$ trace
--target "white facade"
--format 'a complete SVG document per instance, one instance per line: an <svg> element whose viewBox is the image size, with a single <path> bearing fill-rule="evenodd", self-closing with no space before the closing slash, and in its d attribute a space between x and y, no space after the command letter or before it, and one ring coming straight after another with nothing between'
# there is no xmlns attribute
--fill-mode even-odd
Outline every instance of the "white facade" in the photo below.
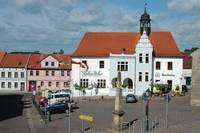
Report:
<svg viewBox="0 0 200 133"><path fill-rule="evenodd" d="M123 89L124 94L126 94L130 92L134 93L134 89L135 71L135 57L132 55L114 54L110 54L110 57L100 58L73 58L74 61L78 62L87 61L87 66L88 64L89 68L87 71L85 68L81 68L80 65L74 64L72 64L72 81L73 85L77 83L79 86L80 84L80 80L83 79L88 79L88 81L89 87L86 88L86 94L88 96L101 95L115 95L115 88L113 88L112 84L112 80L117 77L118 67L118 62L127 62L128 70L126 71L121 71L122 78L122 82L126 79L128 78L132 80L133 84L133 88L129 89L127 87ZM105 88L99 87L98 89L95 87L91 89L87 89L88 88L90 88L91 84L98 84L98 80L105 80ZM74 89L74 96L79 96L81 95L80 91ZM100 68L100 61L104 61L104 68Z"/></svg>
<svg viewBox="0 0 200 133"><path fill-rule="evenodd" d="M85 95L89 96L100 95L104 95L115 96L115 89L112 84L113 79L117 77L117 74L119 70L121 71L122 83L128 80L131 81L130 86L123 88L123 95L127 95L129 93L133 93L142 96L143 92L150 88L152 83L160 82L171 83L173 89L175 89L177 85L181 88L182 71L183 65L183 61L181 57L157 57L153 56L153 46L149 40L145 32L144 32L137 44L136 49L134 54L111 54L107 57L101 58L103 57L71 57L76 62L84 62L86 61L89 68L88 70L81 68L79 64L72 64L72 85L76 84L80 85L80 80L88 81L88 87L86 87L86 93ZM97 89L94 87L90 87L90 85L95 83L98 84L99 79L105 80L106 84L104 88ZM74 92L73 96L81 96L81 92L72 87L73 92ZM160 62L160 68L159 71L156 67L156 62ZM104 68L100 68L100 61L104 61ZM171 70L168 70L169 64L171 65ZM119 66L122 64L127 64L127 66ZM95 92L98 90L98 93Z"/></svg>
<svg viewBox="0 0 200 133"><path fill-rule="evenodd" d="M0 90L17 90L24 91L28 90L25 88L27 88L26 83L27 79L26 81L27 74L26 76L26 69L24 68L0 68Z"/></svg>
<svg viewBox="0 0 200 133"><path fill-rule="evenodd" d="M172 84L172 89L175 89L178 85L181 89L182 81L181 83L182 77L183 66L183 62L182 58L164 57L155 57L154 60L154 69L153 74L154 72L153 79L154 83L156 82L169 83L171 80ZM168 62L172 62L172 70L168 70ZM156 62L160 62L160 70L156 69Z"/></svg>
<svg viewBox="0 0 200 133"><path fill-rule="evenodd" d="M153 47L145 32L145 30L139 41L137 45L136 46L136 65L135 63L136 69L136 95L141 95L143 93L148 89L150 89L151 85L152 76L153 58L152 53L153 55Z"/></svg>

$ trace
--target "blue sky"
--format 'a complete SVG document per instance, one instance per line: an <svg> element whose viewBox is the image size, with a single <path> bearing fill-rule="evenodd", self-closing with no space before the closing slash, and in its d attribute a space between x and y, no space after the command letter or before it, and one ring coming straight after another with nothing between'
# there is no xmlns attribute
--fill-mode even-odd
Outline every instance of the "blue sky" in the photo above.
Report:
<svg viewBox="0 0 200 133"><path fill-rule="evenodd" d="M135 32L139 31L139 22L140 16L144 11L144 3L148 2L147 11L151 15L152 23L152 31L171 31L177 43L178 47L182 50L193 47L200 47L200 13L199 15L200 7L200 0L0 0L0 51L33 51L38 50L45 53L49 52L50 53L63 49L67 53L73 53L79 43L85 32L92 31L98 32L99 31L108 31Z"/></svg>

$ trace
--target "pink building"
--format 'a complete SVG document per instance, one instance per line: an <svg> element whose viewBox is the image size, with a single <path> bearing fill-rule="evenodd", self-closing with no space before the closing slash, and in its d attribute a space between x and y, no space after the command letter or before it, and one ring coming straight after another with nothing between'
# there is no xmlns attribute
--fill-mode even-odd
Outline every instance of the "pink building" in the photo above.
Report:
<svg viewBox="0 0 200 133"><path fill-rule="evenodd" d="M64 54L60 55L56 55L38 54L32 54L30 57L28 65L28 71L27 75L28 79L28 85L29 91L36 90L41 90L48 89L52 90L65 89L70 89L70 85L71 65L71 59L70 55L66 55Z"/></svg>

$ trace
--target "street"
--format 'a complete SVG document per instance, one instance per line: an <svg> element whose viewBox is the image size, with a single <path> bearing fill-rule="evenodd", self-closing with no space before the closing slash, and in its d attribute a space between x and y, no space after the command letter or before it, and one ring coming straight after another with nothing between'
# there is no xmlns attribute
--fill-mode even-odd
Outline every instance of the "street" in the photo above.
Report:
<svg viewBox="0 0 200 133"><path fill-rule="evenodd" d="M23 103L23 108L21 109L19 114L14 116L10 115L10 117L5 118L0 121L0 132L3 133L54 133L52 132L60 133L66 133L69 131L68 126L69 117L66 113L56 114L51 114L52 121L45 124L38 113L34 106L31 105L26 99L27 98L22 97L21 101L19 99L18 104L13 104L15 109L20 108L17 105L22 101L26 101ZM94 120L94 123L84 122L84 128L94 127L95 133L102 132L107 132L108 127L111 127L112 121L112 114L114 106L114 99L112 98L104 99L103 101L99 99L87 100L89 99L83 100L80 98L75 100L77 103L79 108L74 110L70 115L70 133L77 133L81 131L82 122L79 118L80 113L81 114L93 116ZM189 104L189 95L188 95L184 97L173 97L171 102L169 104L169 128L175 126L181 127L181 125L187 125L196 122L200 121L200 107L191 107ZM141 130L141 124L143 108L142 100L140 99L138 103L127 103L123 102L124 109L125 113L124 117L124 121L130 121L136 118L138 119L135 125L135 131L137 132ZM165 102L163 98L152 98L149 105L149 117L150 129L153 125L152 126L152 122L156 120L160 120L164 121L165 117ZM157 127L162 127L165 125L161 122ZM193 128L196 130L194 131L200 131L199 127ZM7 113L14 112L11 108ZM11 101L6 103L11 104ZM13 99L8 96L10 99ZM5 102L4 105L5 108Z"/></svg>
<svg viewBox="0 0 200 133"><path fill-rule="evenodd" d="M94 117L94 121L93 125L89 122L84 122L84 126L85 128L89 127L94 126L95 130L95 132L106 132L106 131L110 126L111 128L112 120L112 114L114 106L114 99L111 99L107 100L103 100L105 101L97 100L92 101L84 100L77 100L79 108L75 110L71 113L70 118L70 131L73 132L80 132L82 124L80 118L79 120L79 115L82 114L86 115L90 115ZM190 107L189 102L189 96L185 96L187 97L174 97L170 103L169 104L169 127L176 125L183 124L191 123L195 121L200 121L200 108L196 107ZM52 117L52 121L46 124L37 124L37 131L47 133L55 131L58 133L68 132L68 119L69 121L67 114L63 113L64 114L53 114ZM154 98L150 101L149 110L149 120L150 126L154 126L152 124L155 120L159 121L157 120L163 121L157 126L162 127L164 127L165 113L165 103L164 98ZM142 100L138 100L140 101L137 103L125 103L124 101L124 109L125 113L124 117L124 121L129 121L133 120L137 118L138 120L136 123L135 127L137 128L136 131L140 131L141 127L141 124L143 108Z"/></svg>

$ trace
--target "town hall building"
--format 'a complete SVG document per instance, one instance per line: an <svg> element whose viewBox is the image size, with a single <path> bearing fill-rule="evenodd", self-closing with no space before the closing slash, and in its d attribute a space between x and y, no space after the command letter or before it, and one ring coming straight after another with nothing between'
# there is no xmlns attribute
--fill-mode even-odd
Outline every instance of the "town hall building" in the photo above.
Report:
<svg viewBox="0 0 200 133"><path fill-rule="evenodd" d="M116 80L118 70L121 71L122 80L123 94L124 95L131 93L138 95L142 95L147 89L150 89L151 85L157 83L165 83L169 85L172 90L177 87L181 88L182 72L183 65L182 54L179 50L173 37L170 32L163 31L155 32L151 32L151 21L150 16L145 9L144 13L141 17L140 22L140 32L86 32L80 43L78 47L72 56L72 61L77 62L72 65L72 76L71 78L73 85L78 84L80 88L84 89L85 95L89 96L100 95L115 95L115 88L114 84ZM81 96L80 90L78 90L73 86L72 88L74 96ZM82 63L83 64L88 67L80 67Z"/></svg>

